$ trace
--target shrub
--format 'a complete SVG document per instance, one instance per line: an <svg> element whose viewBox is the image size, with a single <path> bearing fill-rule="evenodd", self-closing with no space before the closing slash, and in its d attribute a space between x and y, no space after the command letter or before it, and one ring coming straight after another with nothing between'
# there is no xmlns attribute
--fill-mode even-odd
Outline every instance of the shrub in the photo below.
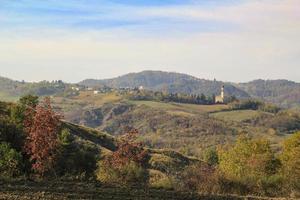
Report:
<svg viewBox="0 0 300 200"><path fill-rule="evenodd" d="M141 143L135 142L138 133L137 130L133 130L124 135L120 140L117 151L116 151L111 154L106 156L103 160L98 163L98 169L96 174L98 179L104 183L121 185L125 186L140 185L146 185L148 182L148 173L145 167L147 163L148 157L148 153L143 147Z"/></svg>
<svg viewBox="0 0 300 200"><path fill-rule="evenodd" d="M127 163L120 168L116 168L112 166L112 165L105 161L100 161L98 167L97 174L96 172L97 178L97 179L103 183L107 184L123 186L145 186L148 182L148 173L146 169L140 166L136 163L132 161L128 163Z"/></svg>
<svg viewBox="0 0 300 200"><path fill-rule="evenodd" d="M0 175L3 177L15 177L21 174L22 162L22 155L14 149L12 149L8 143L6 143L2 142L1 144L0 142Z"/></svg>
<svg viewBox="0 0 300 200"><path fill-rule="evenodd" d="M69 130L67 129L63 129L60 133L58 137L59 141L62 145L67 145L71 143L72 143L72 142L74 139Z"/></svg>
<svg viewBox="0 0 300 200"><path fill-rule="evenodd" d="M23 143L24 145L25 136L21 128L19 127L14 123L7 119L4 119L0 118L0 141L6 142L10 144L12 148L17 149L15 150L21 151L22 149Z"/></svg>
<svg viewBox="0 0 300 200"><path fill-rule="evenodd" d="M161 172L157 170L149 170L149 183L150 187L160 189L173 189L174 187L174 183L172 179L172 178Z"/></svg>
<svg viewBox="0 0 300 200"><path fill-rule="evenodd" d="M214 166L218 164L219 162L218 154L215 148L208 148L204 153L204 161L206 161L209 165Z"/></svg>
<svg viewBox="0 0 300 200"><path fill-rule="evenodd" d="M235 101L229 104L231 108L232 109L237 110L250 109L254 110L258 110L263 104L261 101L250 99L247 100Z"/></svg>
<svg viewBox="0 0 300 200"><path fill-rule="evenodd" d="M196 191L202 193L214 193L218 191L219 191L218 180L218 174L215 168L205 163L199 163L190 166L185 169L182 174L180 178L181 182L179 187L184 190L189 190Z"/></svg>
<svg viewBox="0 0 300 200"><path fill-rule="evenodd" d="M262 188L262 183L267 180L271 180L270 177L274 176L279 170L281 166L280 161L276 159L274 153L271 149L269 142L265 140L254 140L243 136L238 138L236 144L231 147L219 150L219 168L224 175L224 177L234 183L238 183L242 185L246 185L249 190L255 193L259 194L267 188Z"/></svg>
<svg viewBox="0 0 300 200"><path fill-rule="evenodd" d="M300 192L300 163L300 132L297 132L287 139L285 141L283 147L283 152L281 156L282 168L282 172L284 176L287 188L287 190L291 191L296 190Z"/></svg>
<svg viewBox="0 0 300 200"><path fill-rule="evenodd" d="M96 147L83 142L75 141L75 139L68 129L63 129L58 136L60 145L59 149L58 159L55 167L58 174L63 175L72 175L70 176L85 174L85 177L89 177L93 176L93 174L97 167L97 163L99 151Z"/></svg>

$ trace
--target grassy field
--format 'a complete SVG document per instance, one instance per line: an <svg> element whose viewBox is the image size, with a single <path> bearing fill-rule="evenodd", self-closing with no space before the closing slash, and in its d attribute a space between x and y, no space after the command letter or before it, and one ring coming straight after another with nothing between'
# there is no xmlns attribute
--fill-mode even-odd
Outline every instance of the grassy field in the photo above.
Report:
<svg viewBox="0 0 300 200"><path fill-rule="evenodd" d="M228 105L199 105L193 104L173 103L169 103L150 101L128 101L132 104L137 105L144 105L148 106L152 108L158 109L166 111L171 114L178 115L190 115L201 114L205 113L216 112L228 109Z"/></svg>
<svg viewBox="0 0 300 200"><path fill-rule="evenodd" d="M115 93L114 92L102 94L95 94L91 91L83 91L77 96L67 98L65 97L53 97L52 100L54 106L58 108L64 112L68 112L72 111L77 110L87 109L95 107L100 107L104 105L106 103L115 103L121 101L123 98Z"/></svg>
<svg viewBox="0 0 300 200"><path fill-rule="evenodd" d="M0 101L15 102L20 98L17 96L12 96L3 92L0 92Z"/></svg>
<svg viewBox="0 0 300 200"><path fill-rule="evenodd" d="M225 111L221 112L211 113L210 116L218 119L227 121L242 122L249 119L252 119L262 114L267 114L260 111L254 110L237 110L233 111Z"/></svg>
<svg viewBox="0 0 300 200"><path fill-rule="evenodd" d="M240 197L236 196L205 195L201 195L193 193L181 192L177 192L173 190L152 189L124 188L120 188L104 186L98 183L88 182L71 182L53 181L51 182L16 182L14 183L0 182L0 199L11 200L55 200L78 199L84 199L115 200L248 200L263 199L270 200L273 198Z"/></svg>

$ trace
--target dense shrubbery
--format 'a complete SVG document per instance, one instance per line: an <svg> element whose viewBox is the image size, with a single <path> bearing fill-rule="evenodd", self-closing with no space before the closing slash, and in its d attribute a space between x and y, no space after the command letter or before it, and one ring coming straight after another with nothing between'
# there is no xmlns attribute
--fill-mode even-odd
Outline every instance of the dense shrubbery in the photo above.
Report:
<svg viewBox="0 0 300 200"><path fill-rule="evenodd" d="M199 95L194 94L190 95L189 94L171 93L156 92L143 90L138 90L134 91L131 91L133 92L127 94L128 98L132 100L138 100L157 101L172 102L183 103L196 104L205 105L214 104L214 96L210 96L208 97L203 94ZM230 101L234 98L228 98L228 101Z"/></svg>
<svg viewBox="0 0 300 200"><path fill-rule="evenodd" d="M300 172L299 168L300 160L300 133L296 133L286 140L284 144L282 153L278 155L272 150L268 141L264 140L251 139L244 136L240 137L234 145L226 146L218 148L217 156L213 150L209 150L207 162L219 160L219 164L202 163L188 167L182 174L180 178L181 184L179 184L180 188L194 190L203 193L210 193L237 194L241 195L252 194L261 196L287 196L291 195L300 196Z"/></svg>
<svg viewBox="0 0 300 200"><path fill-rule="evenodd" d="M283 151L283 152L280 158L281 158L282 166L282 172L286 186L287 186L287 190L298 191L299 194L300 192L300 132L298 132L293 135L284 142Z"/></svg>
<svg viewBox="0 0 300 200"><path fill-rule="evenodd" d="M247 109L254 110L260 110L266 112L273 113L277 113L281 110L280 109L278 106L268 103L263 102L258 100L252 99L249 99L245 100L238 100L232 101L229 105L231 109L236 110L243 110Z"/></svg>
<svg viewBox="0 0 300 200"><path fill-rule="evenodd" d="M92 146L87 144L81 143L76 142L74 137L73 137L68 129L63 129L59 135L59 142L60 144L59 153L55 167L58 174L62 176L76 176L80 175L80 179L81 178L93 177L94 172L97 166L96 165L98 158L99 150Z"/></svg>
<svg viewBox="0 0 300 200"><path fill-rule="evenodd" d="M21 175L23 169L22 168L22 157L21 153L17 152L15 149L11 148L9 144L4 142L3 142L1 143L0 144L0 177L4 177L8 178L11 177L15 177Z"/></svg>
<svg viewBox="0 0 300 200"><path fill-rule="evenodd" d="M17 104L9 104L0 102L0 177L16 177L20 175L31 176L34 172L49 178L56 174L62 176L76 176L84 174L85 177L93 177L99 155L99 150L94 146L76 141L70 132L66 129L61 130L61 123L58 116L51 108L49 100L45 102L39 103L36 96L28 95L21 98Z"/></svg>

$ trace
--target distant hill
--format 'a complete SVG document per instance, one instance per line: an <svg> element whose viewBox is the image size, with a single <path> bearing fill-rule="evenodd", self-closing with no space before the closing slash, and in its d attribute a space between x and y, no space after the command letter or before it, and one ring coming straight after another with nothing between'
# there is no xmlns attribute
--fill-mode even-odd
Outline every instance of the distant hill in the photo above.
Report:
<svg viewBox="0 0 300 200"><path fill-rule="evenodd" d="M292 82L294 81L282 80L264 80L258 79L260 80L256 80L246 83L241 83L237 85L237 86L245 91L253 97L258 98L275 103L283 107L290 107L299 106L300 104L300 83Z"/></svg>
<svg viewBox="0 0 300 200"><path fill-rule="evenodd" d="M32 94L40 96L47 96L62 93L64 93L66 89L70 88L70 84L67 84L60 80L54 81L48 82L50 81L32 82L16 81L8 78L0 77L0 100L6 100L8 101L18 99L20 96L28 94Z"/></svg>
<svg viewBox="0 0 300 200"><path fill-rule="evenodd" d="M121 88L128 87L132 88L142 86L147 90L162 91L172 93L199 94L203 93L208 96L219 94L221 86L225 84L225 91L226 95L231 96L233 95L239 98L257 98L274 103L282 107L290 108L295 107L300 108L300 83L287 80L256 80L244 83L235 83L212 80L201 79L196 77L185 74L171 72L155 71L144 71L137 73L130 73L125 75L110 79L96 80L98 79L87 79L80 82L77 84L83 86L97 88L102 88L106 86L113 88ZM4 77L0 77L0 100L14 101L19 97L25 94L33 94L41 96L50 95L68 95L68 92L73 92L69 90L73 84L68 84L61 81L54 81L50 82L46 81L42 81L37 83L30 83L22 81L15 81Z"/></svg>
<svg viewBox="0 0 300 200"><path fill-rule="evenodd" d="M206 95L218 94L220 93L220 89L223 84L225 85L225 92L230 95L234 95L238 97L249 97L249 95L244 91L229 83L225 83L220 81L212 81L198 78L185 74L176 73L172 72L152 71L145 71L138 73L130 73L126 75L115 78L102 80L88 79L78 83L86 86L93 87L104 84L110 87L117 88L124 87L128 87L132 88L142 86L146 89L158 91L164 91L174 93L200 94L202 93Z"/></svg>
<svg viewBox="0 0 300 200"><path fill-rule="evenodd" d="M142 86L146 89L158 91L163 91L175 93L198 94L202 93L206 95L219 94L221 85L225 85L225 93L228 95L233 95L239 98L247 98L249 97L262 99L266 101L272 102L283 107L300 107L300 83L286 80L262 80L260 79L245 83L231 83L219 81L200 79L190 75L171 72L155 71L144 71L137 73L130 73L116 78L100 80L92 79L87 79L79 83L86 86L92 87L104 85L115 88L126 87L137 87Z"/></svg>

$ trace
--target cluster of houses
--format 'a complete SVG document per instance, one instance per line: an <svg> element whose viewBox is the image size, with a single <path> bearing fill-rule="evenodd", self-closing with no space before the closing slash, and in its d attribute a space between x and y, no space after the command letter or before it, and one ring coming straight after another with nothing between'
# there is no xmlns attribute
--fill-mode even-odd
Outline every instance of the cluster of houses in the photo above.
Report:
<svg viewBox="0 0 300 200"><path fill-rule="evenodd" d="M91 87L87 87L79 85L75 86L73 86L70 88L74 91L91 91L96 95L101 93L105 93L115 91L117 91L121 93L128 92L133 92L139 90L139 91L144 90L144 87L142 86L132 88L130 87L121 87L117 89L112 88L108 87L97 87L95 88Z"/></svg>

